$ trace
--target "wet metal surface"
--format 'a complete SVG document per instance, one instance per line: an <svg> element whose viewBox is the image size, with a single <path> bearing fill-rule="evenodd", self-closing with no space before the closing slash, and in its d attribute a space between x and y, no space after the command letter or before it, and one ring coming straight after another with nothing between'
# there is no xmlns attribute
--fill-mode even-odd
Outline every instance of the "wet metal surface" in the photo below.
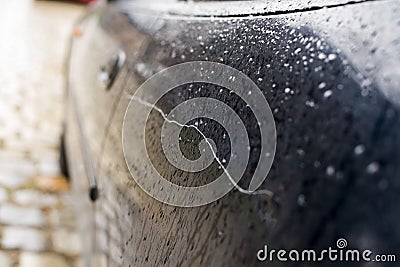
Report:
<svg viewBox="0 0 400 267"><path fill-rule="evenodd" d="M266 5L265 14L241 17L237 10L216 10L206 3L204 11L193 8L188 16L167 12L158 17L120 3L126 13L120 14L115 8L97 9L81 23L83 35L75 38L71 62L71 88L89 146L89 153L95 162L95 171L100 193L95 212L97 249L109 266L246 266L265 265L257 261L256 253L264 244L277 248L326 248L335 244L337 238L346 237L352 246L397 254L400 237L398 225L399 179L399 102L396 96L399 77L396 73L400 60L398 36L398 1L366 1L348 4L344 1L320 1L340 3L335 7L298 10L308 6L306 1L294 2L291 14L270 14ZM187 209L163 204L145 193L129 173L122 151L122 126L127 105L141 84L153 74L169 66L196 60L220 62L243 72L258 85L271 106L277 129L277 153L269 176L261 188L274 191L273 197L249 196L235 190L210 205ZM161 98L157 105L163 114L170 114L174 107L194 97L208 97L228 104L242 119L251 138L250 143L251 161L240 185L248 186L251 173L259 158L257 120L240 97L219 86L198 83L179 86ZM160 139L164 117L160 112L151 112L147 122L145 136L147 149L159 172L170 181L187 185L208 183L211 175L205 175L196 180L183 171L170 166L163 153ZM108 92L96 85L100 68L120 48L126 53L126 63ZM84 181L85 169L80 158L75 116L69 115L69 146L74 152L73 172L76 181ZM223 156L229 154L230 148L223 127L205 120L197 121L202 132L211 136ZM189 131L182 131L181 150L189 159L196 159L200 137ZM140 115L132 114L129 118L133 129ZM145 180L151 172L143 170L138 174ZM288 266L310 266L306 261ZM132 168L141 163L140 159L131 163ZM82 196L88 191L83 184ZM390 69L382 63L389 62ZM272 266L281 266L275 261Z"/></svg>
<svg viewBox="0 0 400 267"><path fill-rule="evenodd" d="M334 245L338 238L345 236L354 247L397 253L400 239L398 206L400 189L399 176L399 102L397 97L399 76L397 72L400 60L398 35L400 23L396 16L399 9L399 1L367 1L363 2L278 15L238 16L237 12L222 18L210 16L221 11L208 6L207 17L194 7L188 17L166 12L159 17L121 4L122 15L114 9L98 9L81 24L86 36L76 39L73 50L71 83L83 120L93 158L99 159L96 172L101 196L96 203L98 251L106 256L109 266L257 266L256 252L265 244L277 248L311 248L322 249ZM122 126L127 105L140 85L153 74L169 66L196 60L220 62L242 71L256 83L271 106L277 128L277 152L269 177L261 187L275 192L273 197L249 196L234 190L211 205L187 209L163 204L146 194L130 176L122 151ZM250 161L242 183L248 186L250 174L258 160L257 122L245 103L236 95L214 85L197 83L177 87L160 99L156 106L168 115L176 105L195 97L207 97L229 104L242 119L250 136ZM147 148L153 162L169 181L186 185L207 183L208 174L196 180L168 164L162 151L160 136L164 117L154 111L148 118L145 135ZM95 86L96 76L103 60L107 62L115 47L120 47L127 55L126 64L108 93ZM206 120L207 125L198 122L203 132L211 136L217 146L221 144L221 155L229 154L228 142L224 141L224 129ZM199 138L189 131L182 131L181 150L189 158L197 158ZM143 180L151 173L141 170ZM310 266L306 261L292 266ZM140 157L131 167L144 161ZM183 141L187 138L195 139L193 143ZM293 4L294 10L302 5ZM383 62L390 62L389 69Z"/></svg>

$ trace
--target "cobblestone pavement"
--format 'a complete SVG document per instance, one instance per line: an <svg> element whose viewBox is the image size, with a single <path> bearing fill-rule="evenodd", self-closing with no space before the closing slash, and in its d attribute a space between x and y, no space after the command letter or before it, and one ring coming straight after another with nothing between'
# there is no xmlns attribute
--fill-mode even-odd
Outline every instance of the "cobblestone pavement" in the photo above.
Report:
<svg viewBox="0 0 400 267"><path fill-rule="evenodd" d="M58 160L58 144L63 112L63 67L69 35L72 29L72 22L83 12L83 7L61 2L45 1L14 0L1 2L0 15L0 176L0 267L48 267L81 266L79 255L81 244L75 225L75 218L72 205L72 199L68 183L59 175Z"/></svg>

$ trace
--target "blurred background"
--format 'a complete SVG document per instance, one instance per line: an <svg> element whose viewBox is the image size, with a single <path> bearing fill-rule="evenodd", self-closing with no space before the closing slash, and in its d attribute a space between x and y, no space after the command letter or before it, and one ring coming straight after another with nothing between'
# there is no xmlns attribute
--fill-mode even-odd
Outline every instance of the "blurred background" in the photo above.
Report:
<svg viewBox="0 0 400 267"><path fill-rule="evenodd" d="M73 23L84 11L85 5L54 1L14 0L10 1L1 1L0 16L0 177L0 267L37 267L83 266L80 258L81 242L76 229L70 185L60 174L58 159L59 138L62 128L64 93L64 66L70 35L73 29Z"/></svg>

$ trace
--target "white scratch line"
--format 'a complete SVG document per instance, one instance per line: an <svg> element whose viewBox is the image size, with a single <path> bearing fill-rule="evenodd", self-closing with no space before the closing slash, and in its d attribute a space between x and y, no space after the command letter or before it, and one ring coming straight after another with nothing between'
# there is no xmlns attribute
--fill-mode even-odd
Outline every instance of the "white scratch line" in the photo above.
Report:
<svg viewBox="0 0 400 267"><path fill-rule="evenodd" d="M209 142L207 138L196 126L192 125L187 125L177 122L178 121L168 119L166 114L159 108L155 105L148 102L139 97L135 96L129 96L130 99L135 101L143 105L153 109L157 111L163 118L166 122L175 124L181 127L192 128L196 130L204 139L207 144L211 150L213 155L215 159L236 189L240 192L249 195L266 195L270 197L274 196L273 195L273 192L267 189L251 191L245 189L239 186L234 180L228 171L223 165L222 163L217 156L216 153L213 148L211 143Z"/></svg>

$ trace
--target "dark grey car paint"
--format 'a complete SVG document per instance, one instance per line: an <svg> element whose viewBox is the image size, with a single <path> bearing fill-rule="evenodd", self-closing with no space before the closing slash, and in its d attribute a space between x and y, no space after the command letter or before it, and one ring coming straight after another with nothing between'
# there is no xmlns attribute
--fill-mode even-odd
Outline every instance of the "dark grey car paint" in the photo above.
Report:
<svg viewBox="0 0 400 267"><path fill-rule="evenodd" d="M256 3L256 8L241 12L225 3L225 11L213 9L213 3L201 3L199 9L182 2L187 8L158 9L152 13L123 3L94 8L81 23L84 33L73 41L70 71L70 91L75 95L95 169L100 198L95 204L97 228L96 255L103 254L109 266L243 266L266 265L257 261L256 252L266 244L274 249L311 248L319 250L335 245L338 238L346 238L351 247L400 256L399 200L400 196L399 88L400 38L399 1L391 0L347 4L343 1L331 1L330 8L311 8L294 4L287 14L279 9L271 11L267 3ZM273 199L257 196L249 196L233 191L217 202L198 208L178 208L159 203L141 190L130 176L123 157L121 139L122 121L131 94L150 76L165 67L192 60L204 60L224 63L245 73L260 87L273 110L278 134L277 152L271 172L262 187L275 192ZM251 142L251 162L241 185L248 186L249 176L257 161L257 132L254 119L240 100L226 91L220 94L215 86L196 84L190 92L187 87L179 88L160 102L165 113L174 105L192 96L208 96L228 103L245 121L249 134L256 137ZM106 91L96 84L98 71L121 48L127 55L126 62L111 89ZM146 137L157 161L161 163L163 159L157 152L157 127L150 127ZM77 158L72 162L73 181L83 181L85 174L76 171L83 164ZM223 133L223 129L207 127L204 131L219 138ZM69 158L76 156L78 143L68 142ZM290 264L273 261L272 266L312 266L306 262ZM171 181L179 182L179 178L167 165L163 165ZM76 122L70 120L67 126L67 139L71 139L73 126ZM196 153L195 147L187 145L186 154ZM337 263L322 262L318 266L337 266ZM155 115L153 125L160 123ZM353 262L348 266L362 266ZM209 90L197 90L202 86ZM260 12L264 4L266 11Z"/></svg>

